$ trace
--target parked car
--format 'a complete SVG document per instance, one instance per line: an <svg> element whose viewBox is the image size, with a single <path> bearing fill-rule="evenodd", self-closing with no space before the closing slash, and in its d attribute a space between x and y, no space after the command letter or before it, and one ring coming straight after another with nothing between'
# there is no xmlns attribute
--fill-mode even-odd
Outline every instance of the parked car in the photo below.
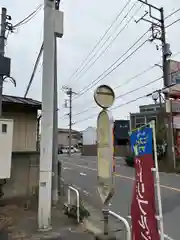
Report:
<svg viewBox="0 0 180 240"><path fill-rule="evenodd" d="M62 147L62 153L64 154L68 154L69 152L69 147ZM71 153L75 153L74 147L72 145L71 149Z"/></svg>
<svg viewBox="0 0 180 240"><path fill-rule="evenodd" d="M74 147L74 151L75 153L79 153L80 151L78 148Z"/></svg>
<svg viewBox="0 0 180 240"><path fill-rule="evenodd" d="M63 152L62 148L58 148L58 154L63 154Z"/></svg>

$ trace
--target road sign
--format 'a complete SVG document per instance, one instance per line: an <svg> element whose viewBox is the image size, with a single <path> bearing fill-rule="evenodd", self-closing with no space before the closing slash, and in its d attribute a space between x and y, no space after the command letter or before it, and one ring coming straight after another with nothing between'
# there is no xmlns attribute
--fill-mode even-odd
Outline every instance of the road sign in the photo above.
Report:
<svg viewBox="0 0 180 240"><path fill-rule="evenodd" d="M99 113L97 120L97 149L98 171L98 191L100 195L102 201L104 205L109 203L114 193L114 167L115 169L114 162L114 141L113 136L114 122L111 113L106 109L110 107L111 107L114 101L115 97L114 91L108 86L104 85L100 86L99 86L95 92L94 97L95 100L98 105L104 109Z"/></svg>
<svg viewBox="0 0 180 240"><path fill-rule="evenodd" d="M95 103L96 101L97 105L104 109L104 108L108 108L112 106L115 99L115 95L113 89L106 85L102 85L98 87L95 92L94 95Z"/></svg>
<svg viewBox="0 0 180 240"><path fill-rule="evenodd" d="M112 134L113 130L113 120L111 115L109 111L102 110L99 114L97 121L97 144L98 170L98 191L102 200L103 204L104 204L108 203L112 196L114 191L113 188L113 161L114 153L113 138Z"/></svg>

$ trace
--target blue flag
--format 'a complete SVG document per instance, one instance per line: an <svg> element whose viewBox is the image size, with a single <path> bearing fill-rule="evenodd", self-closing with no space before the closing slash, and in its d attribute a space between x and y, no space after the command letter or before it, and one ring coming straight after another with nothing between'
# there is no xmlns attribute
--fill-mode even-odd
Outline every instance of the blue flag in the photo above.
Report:
<svg viewBox="0 0 180 240"><path fill-rule="evenodd" d="M131 133L130 139L132 152L133 152L135 156L141 156L147 154L152 154L153 144L153 135L152 128L148 127L144 127L144 128L138 130Z"/></svg>

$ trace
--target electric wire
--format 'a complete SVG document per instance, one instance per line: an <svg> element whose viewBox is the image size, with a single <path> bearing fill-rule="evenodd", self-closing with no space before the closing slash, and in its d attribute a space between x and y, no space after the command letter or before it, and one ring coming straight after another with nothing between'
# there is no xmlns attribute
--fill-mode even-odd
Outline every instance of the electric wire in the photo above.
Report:
<svg viewBox="0 0 180 240"><path fill-rule="evenodd" d="M149 71L156 67L157 64L159 64L159 62L157 62L157 63L153 65L151 66L139 73L126 80L125 82L121 84L116 86L114 89L116 89L123 86L124 85L128 84L131 81L143 75ZM97 108L97 106L91 106L91 107L77 113L76 113L73 115L74 117L80 115L89 111L90 110ZM161 79L162 78L158 78L156 79L151 82L147 83L147 86ZM172 55L174 56L174 57L178 55L179 53L180 55L180 51ZM121 96L123 95L119 95L119 96L116 97L118 98L123 97ZM124 96L130 93L128 92L124 94ZM66 116L67 116L67 114L63 115ZM130 92L131 93L133 90L130 91Z"/></svg>
<svg viewBox="0 0 180 240"><path fill-rule="evenodd" d="M180 18L178 19L166 26L166 28L168 28L180 21Z"/></svg>
<svg viewBox="0 0 180 240"><path fill-rule="evenodd" d="M166 15L165 20L169 18L175 14L180 11L180 8L177 9L171 13L167 16Z"/></svg>
<svg viewBox="0 0 180 240"><path fill-rule="evenodd" d="M162 79L164 77L162 76L160 77L159 77L155 79L154 80L147 83L137 88L127 92L124 94L120 95L117 97L115 98L117 99L129 94L139 90L146 87L147 86L152 84ZM134 102L141 98L142 98L142 96L140 97L139 97L123 104L118 105L109 109L114 110L119 107L126 105L132 102ZM74 123L78 123L86 120L91 119L91 115L90 118L87 118L84 120L85 119L77 121ZM169 75L175 73L176 73L180 70L176 70L178 71L175 71L169 74ZM143 94L143 97L147 97L148 95L152 93L151 91L151 93L144 95ZM97 113L96 115L92 115L92 119L95 116L97 116ZM157 91L152 91L155 92Z"/></svg>
<svg viewBox="0 0 180 240"><path fill-rule="evenodd" d="M37 15L37 13L41 10L44 5L45 4L40 4L35 10L22 20L14 25L13 24L13 29L14 29L21 26L22 25L23 25L28 22Z"/></svg>
<svg viewBox="0 0 180 240"><path fill-rule="evenodd" d="M97 48L101 42L106 36L109 32L113 26L122 14L125 9L130 3L133 0L128 0L128 1L123 8L117 15L113 21L102 36L100 38L97 42L93 48L88 54L77 69L75 71L67 80L68 81L70 81L76 74L81 68L91 55Z"/></svg>
<svg viewBox="0 0 180 240"><path fill-rule="evenodd" d="M148 86L162 79L162 75L161 77L159 77L143 85L139 87L129 91L116 97L116 99L122 98L123 97L132 93ZM81 113L82 114L86 112L90 110L88 109L87 109L83 111ZM97 108L97 106L93 106L92 108ZM76 115L80 115L80 113L79 113ZM74 116L76 116L75 114Z"/></svg>
<svg viewBox="0 0 180 240"><path fill-rule="evenodd" d="M147 97L148 94L141 96L127 102L116 106L111 109L112 110L114 110L121 107L129 104L141 99L145 97ZM97 113L95 114L90 116L86 118L82 119L78 121L76 121L72 124L74 125L85 121L95 118L93 117L97 117Z"/></svg>
<svg viewBox="0 0 180 240"><path fill-rule="evenodd" d="M98 76L98 78L92 82L81 90L78 95L75 99L76 99L80 96L84 95L84 93L85 93L91 89L94 85L93 83L97 81L97 83L98 83L102 80L105 78L103 77L104 78L100 79L100 81L97 79L103 75L99 75L101 76ZM177 22L180 21L180 19L177 20L170 24L165 28L167 28L171 26ZM171 16L177 12L177 10L175 11L166 17L167 18ZM105 73L107 70L106 68ZM105 76L106 78L106 75Z"/></svg>
<svg viewBox="0 0 180 240"><path fill-rule="evenodd" d="M114 42L123 31L127 28L129 24L133 19L135 14L139 11L142 6L133 14L133 15L127 22L121 30L120 28L120 30L104 49L103 48L107 42L108 42L111 37L111 35L109 36L98 51L94 54L92 56L89 60L76 76L75 78L77 77L76 81L77 81L82 78L83 75L95 64L108 49L110 49ZM134 4L131 8L128 13L122 20L115 29L113 33L112 34L114 33L127 17L133 9L137 3L134 3ZM102 49L103 49L103 51L96 57L97 53ZM91 64L88 67L88 65L90 62ZM95 57L97 58L94 59L94 58ZM95 59L93 61L91 60Z"/></svg>
<svg viewBox="0 0 180 240"><path fill-rule="evenodd" d="M150 30L148 29L134 44L122 55L102 73L94 80L80 91L76 97L73 98L76 99L81 96L83 95L91 89L101 81L113 72L125 62L135 54L148 40L143 41L143 43L142 43L133 51L124 59L119 63L118 62L141 40L148 32ZM118 64L116 65L117 62Z"/></svg>

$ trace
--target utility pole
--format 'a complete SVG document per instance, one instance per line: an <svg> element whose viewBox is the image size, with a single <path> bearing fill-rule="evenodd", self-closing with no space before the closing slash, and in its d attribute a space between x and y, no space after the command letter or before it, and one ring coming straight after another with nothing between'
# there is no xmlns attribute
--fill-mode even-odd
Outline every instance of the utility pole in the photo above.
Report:
<svg viewBox="0 0 180 240"><path fill-rule="evenodd" d="M5 52L5 38L6 26L6 22L7 10L6 8L2 8L1 17L1 28L0 43L0 55L3 56L4 56ZM0 116L2 116L2 101L3 85L3 75L0 75Z"/></svg>
<svg viewBox="0 0 180 240"><path fill-rule="evenodd" d="M13 28L11 23L7 20L11 20L11 16L7 15L7 10L6 8L2 8L1 13L1 22L0 39L0 118L2 115L2 100L3 88L3 84L4 78L8 77L9 76L13 82L15 86L15 81L14 79L10 77L10 63L11 60L9 58L5 57L4 58L5 53L5 49L6 33L7 30L12 32Z"/></svg>
<svg viewBox="0 0 180 240"><path fill-rule="evenodd" d="M137 21L137 23L141 20L143 20L151 24L152 37L149 41L160 40L162 44L162 56L163 54L162 60L163 78L165 87L168 87L169 83L169 74L168 59L171 55L170 49L170 45L166 42L166 36L164 20L164 9L162 8L157 8L156 6L149 4L147 1L139 0L138 1L148 6L150 11L146 11L144 15ZM167 117L167 147L168 145L167 154L167 162L170 167L172 167L175 161L174 140L174 135L172 123L173 116L172 113L172 109L170 109L170 112ZM160 14L160 18L154 17L152 14L152 9L159 12ZM168 100L169 98L168 94L165 94L165 100ZM151 20L145 18L148 14Z"/></svg>
<svg viewBox="0 0 180 240"><path fill-rule="evenodd" d="M73 94L77 94L76 93L72 91L72 88L65 86L62 88L66 90L66 94L68 95L69 99L67 100L65 100L65 107L68 107L69 109L69 115L68 113L69 117L69 153L68 151L69 157L71 157L71 153L72 141L72 98ZM68 103L69 101L69 105Z"/></svg>
<svg viewBox="0 0 180 240"><path fill-rule="evenodd" d="M72 88L70 88L68 92L67 90L67 94L69 95L69 155L71 158L71 152L72 138Z"/></svg>
<svg viewBox="0 0 180 240"><path fill-rule="evenodd" d="M7 10L6 8L2 8L1 15L1 28L0 43L0 55L3 56L4 56L5 52L5 40L6 24L7 14ZM3 85L3 75L0 75L0 116L2 116L2 101Z"/></svg>
<svg viewBox="0 0 180 240"><path fill-rule="evenodd" d="M44 39L43 68L42 91L42 109L41 132L40 157L40 163L39 186L38 221L38 226L40 231L46 230L46 231L51 229L51 208L52 186L52 175L53 153L54 148L53 145L54 141L55 123L55 116L54 112L55 108L55 97L56 99L55 90L56 83L55 68L55 36L59 37L63 37L63 13L55 10L55 0L44 0Z"/></svg>

